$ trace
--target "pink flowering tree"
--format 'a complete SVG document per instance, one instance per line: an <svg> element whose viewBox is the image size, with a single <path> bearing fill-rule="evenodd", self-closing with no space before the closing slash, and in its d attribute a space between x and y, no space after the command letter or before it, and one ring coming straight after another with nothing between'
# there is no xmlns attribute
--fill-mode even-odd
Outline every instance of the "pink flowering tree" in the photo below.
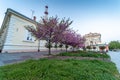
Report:
<svg viewBox="0 0 120 80"><path fill-rule="evenodd" d="M43 37L47 34L43 32L45 32L45 31L42 24L41 23L37 23L37 25L35 26L30 26L28 25L24 27L27 29L30 33L31 31L31 33L36 39L37 41L38 39L38 53L40 50L40 40L44 38Z"/></svg>
<svg viewBox="0 0 120 80"><path fill-rule="evenodd" d="M64 32L69 26L70 24L71 26L72 21L69 20L71 19L67 19L67 21L64 17L60 22L58 18L59 17L50 17L47 19L46 20L43 16L41 19L41 22L36 25L38 26L34 27L30 26L26 26L26 29L33 34L36 38L36 39L40 40L43 39L47 41L47 44L46 45L49 50L49 54L51 54L51 47L53 42L58 43L60 41L60 37L58 40L57 36L58 36Z"/></svg>
<svg viewBox="0 0 120 80"><path fill-rule="evenodd" d="M51 54L52 40L52 39L56 34L55 33L57 25L59 22L58 23L58 18L57 17L53 18L55 17L51 17L47 19L47 20L43 18L42 17L43 27L45 31L44 33L46 33L45 37L44 35L44 39L48 42L47 43L46 45L49 50L49 54Z"/></svg>
<svg viewBox="0 0 120 80"><path fill-rule="evenodd" d="M77 48L85 46L84 45L84 38L80 36L82 35L80 35L76 34L75 31L69 29L69 27L72 23L73 22L69 19L67 19L63 18L60 22L58 17L50 17L47 19L46 19L42 17L41 20L41 22L37 24L37 26L36 27L30 26L25 26L26 29L30 32L31 32L32 35L36 37L37 40L38 38L39 43L41 39L43 39L47 41L47 44L46 45L49 50L49 54L51 54L51 49L52 43L55 43L57 45L58 43L63 44L64 44L66 48L66 52L68 47L68 46L72 46L74 48L79 47ZM39 47L40 47L38 44L38 50L39 52Z"/></svg>
<svg viewBox="0 0 120 80"><path fill-rule="evenodd" d="M80 36L82 35L76 34L75 34L72 41L71 45L73 48L73 52L74 50L74 48L83 48L85 44L84 45L85 41L84 37Z"/></svg>
<svg viewBox="0 0 120 80"><path fill-rule="evenodd" d="M56 44L56 45L61 42L61 41L63 37L63 35L62 35L69 27L72 23L73 22L69 20L71 19L67 19L67 21L64 17L57 25L57 26L55 27L54 34L51 39L51 42Z"/></svg>
<svg viewBox="0 0 120 80"><path fill-rule="evenodd" d="M84 42L85 42L83 37L80 35L75 33L75 31L68 29L70 30L65 31L63 35L62 34L62 38L61 43L65 44L66 48L66 53L67 51L68 46L72 46L73 48L73 52L74 50L74 48L80 48L84 47Z"/></svg>
<svg viewBox="0 0 120 80"><path fill-rule="evenodd" d="M60 43L65 45L66 51L67 53L67 49L69 46L71 41L72 35L71 30L65 30L67 31L63 31L65 32L61 34L59 38L60 38L59 41L60 39Z"/></svg>
<svg viewBox="0 0 120 80"><path fill-rule="evenodd" d="M80 40L78 47L84 49L85 47L85 38L83 37L81 37Z"/></svg>

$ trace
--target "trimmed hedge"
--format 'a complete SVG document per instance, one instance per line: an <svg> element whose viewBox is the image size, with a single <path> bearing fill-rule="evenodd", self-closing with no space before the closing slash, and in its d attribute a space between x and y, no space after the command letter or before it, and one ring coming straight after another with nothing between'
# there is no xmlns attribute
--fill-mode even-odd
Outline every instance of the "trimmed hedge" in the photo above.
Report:
<svg viewBox="0 0 120 80"><path fill-rule="evenodd" d="M64 52L57 55L60 56L70 56L83 57L89 57L102 58L110 58L110 56L104 53L105 54L101 54L100 52L86 51L75 51L73 52Z"/></svg>

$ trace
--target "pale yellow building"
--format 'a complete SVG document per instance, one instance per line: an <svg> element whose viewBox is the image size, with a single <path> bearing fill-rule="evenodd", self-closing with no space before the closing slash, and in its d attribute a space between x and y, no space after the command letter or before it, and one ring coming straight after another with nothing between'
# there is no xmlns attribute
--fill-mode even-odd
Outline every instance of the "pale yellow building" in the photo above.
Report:
<svg viewBox="0 0 120 80"><path fill-rule="evenodd" d="M4 53L5 52L22 52L33 51L37 51L38 47L37 49L38 45L38 41L35 41L35 38L26 30L24 26L28 25L32 26L36 26L37 21L36 23L36 21L29 18L23 15L22 14L11 9L7 9L1 28L0 33L1 33L0 38L0 51ZM40 43L40 46L41 50L46 50L47 48L45 46L46 41L44 40L43 39Z"/></svg>
<svg viewBox="0 0 120 80"><path fill-rule="evenodd" d="M92 32L89 33L84 35L85 39L86 39L85 44L85 46L93 46L98 44L101 43L101 34L99 33L90 33Z"/></svg>
<svg viewBox="0 0 120 80"><path fill-rule="evenodd" d="M89 33L84 35L85 41L86 39L85 44L86 49L88 45L89 46L91 47L91 50L99 51L103 51L99 48L102 46L105 46L105 48L106 49L102 50L107 52L109 49L108 45L106 43L102 43L101 38L101 34L99 33L90 33L92 32Z"/></svg>

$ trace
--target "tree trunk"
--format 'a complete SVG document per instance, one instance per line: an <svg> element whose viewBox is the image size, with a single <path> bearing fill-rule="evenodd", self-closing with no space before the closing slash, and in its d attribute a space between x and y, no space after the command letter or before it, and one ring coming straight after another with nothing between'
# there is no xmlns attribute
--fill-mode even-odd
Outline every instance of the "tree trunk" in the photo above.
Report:
<svg viewBox="0 0 120 80"><path fill-rule="evenodd" d="M74 46L73 48L73 53L74 51Z"/></svg>
<svg viewBox="0 0 120 80"><path fill-rule="evenodd" d="M49 55L51 55L51 48L49 48Z"/></svg>
<svg viewBox="0 0 120 80"><path fill-rule="evenodd" d="M57 47L56 50L57 52Z"/></svg>
<svg viewBox="0 0 120 80"><path fill-rule="evenodd" d="M40 38L38 41L38 52L40 52Z"/></svg>
<svg viewBox="0 0 120 80"><path fill-rule="evenodd" d="M54 45L56 45L55 49L56 47L56 52L58 47L57 44L57 43Z"/></svg>
<svg viewBox="0 0 120 80"><path fill-rule="evenodd" d="M51 55L51 42L50 39L48 44L49 44L48 48L49 46L49 55Z"/></svg>
<svg viewBox="0 0 120 80"><path fill-rule="evenodd" d="M61 50L62 52L62 48L61 46Z"/></svg>
<svg viewBox="0 0 120 80"><path fill-rule="evenodd" d="M68 45L65 45L66 49L66 53L67 51Z"/></svg>
<svg viewBox="0 0 120 80"><path fill-rule="evenodd" d="M67 53L67 49L66 47L66 51Z"/></svg>

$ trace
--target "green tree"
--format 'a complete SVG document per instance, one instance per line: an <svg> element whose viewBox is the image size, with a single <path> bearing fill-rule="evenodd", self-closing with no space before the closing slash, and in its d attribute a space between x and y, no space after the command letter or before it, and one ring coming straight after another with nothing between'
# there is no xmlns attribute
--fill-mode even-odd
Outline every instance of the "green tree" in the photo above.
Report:
<svg viewBox="0 0 120 80"><path fill-rule="evenodd" d="M109 49L111 50L116 49L120 49L120 42L118 41L111 41L109 44Z"/></svg>

